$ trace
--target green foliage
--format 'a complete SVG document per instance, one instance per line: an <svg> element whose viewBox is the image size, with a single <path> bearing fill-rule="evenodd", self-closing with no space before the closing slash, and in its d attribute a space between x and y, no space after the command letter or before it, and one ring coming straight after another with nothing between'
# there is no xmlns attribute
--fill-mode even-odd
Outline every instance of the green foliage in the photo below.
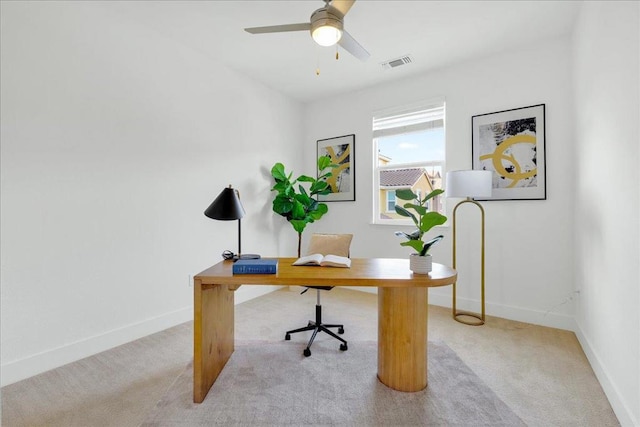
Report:
<svg viewBox="0 0 640 427"><path fill-rule="evenodd" d="M401 206L396 205L395 208L396 213L404 217L411 218L417 229L417 230L410 234L398 231L395 235L408 239L400 245L413 248L420 256L426 255L432 246L442 240L444 236L440 235L426 242L423 241L423 236L435 226L445 224L447 217L436 212L429 212L425 205L427 201L444 192L440 189L433 191L421 199L410 189L396 190L396 198L398 199L410 201Z"/></svg>
<svg viewBox="0 0 640 427"><path fill-rule="evenodd" d="M270 171L275 183L271 190L277 192L273 202L273 211L279 215L285 217L299 235L299 240L307 224L317 221L329 211L326 204L317 201L317 196L331 194L331 190L326 180L333 175L330 171L322 174L316 179L305 175L301 175L292 180L293 173L287 174L282 163L276 163ZM318 159L317 166L319 171L331 170L339 165L331 164L331 159L327 156L323 156ZM308 185L306 189L303 184Z"/></svg>

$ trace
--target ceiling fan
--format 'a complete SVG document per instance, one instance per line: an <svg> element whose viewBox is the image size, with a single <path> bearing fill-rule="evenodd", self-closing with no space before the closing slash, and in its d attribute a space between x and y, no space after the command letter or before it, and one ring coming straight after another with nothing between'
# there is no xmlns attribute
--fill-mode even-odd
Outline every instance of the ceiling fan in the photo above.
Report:
<svg viewBox="0 0 640 427"><path fill-rule="evenodd" d="M310 31L312 37L320 46L331 46L337 43L347 51L360 60L365 61L369 58L370 54L344 29L344 17L356 1L354 0L324 0L325 6L314 11L311 16L309 23L301 23L259 27L245 28L246 31L252 34L256 34L297 31Z"/></svg>

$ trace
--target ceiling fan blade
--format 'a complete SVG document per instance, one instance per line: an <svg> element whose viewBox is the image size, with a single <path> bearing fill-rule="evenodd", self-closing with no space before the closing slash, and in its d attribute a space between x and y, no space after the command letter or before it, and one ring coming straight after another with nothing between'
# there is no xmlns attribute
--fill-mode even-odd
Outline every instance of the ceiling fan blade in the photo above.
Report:
<svg viewBox="0 0 640 427"><path fill-rule="evenodd" d="M344 17L348 12L353 5L355 1L356 0L332 0L330 4L330 6L339 11L342 15Z"/></svg>
<svg viewBox="0 0 640 427"><path fill-rule="evenodd" d="M358 43L348 32L343 30L342 36L338 44L341 46L347 51L357 58L365 62L370 56L369 52Z"/></svg>
<svg viewBox="0 0 640 427"><path fill-rule="evenodd" d="M274 33L281 32L304 31L309 31L311 26L310 23L298 23L296 24L290 24L270 26L259 27L245 28L245 31L253 34Z"/></svg>

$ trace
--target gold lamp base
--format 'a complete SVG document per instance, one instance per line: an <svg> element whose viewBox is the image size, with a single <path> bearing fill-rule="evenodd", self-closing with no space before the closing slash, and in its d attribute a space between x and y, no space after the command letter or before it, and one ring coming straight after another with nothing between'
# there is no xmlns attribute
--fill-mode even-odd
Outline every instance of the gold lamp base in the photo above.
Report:
<svg viewBox="0 0 640 427"><path fill-rule="evenodd" d="M457 283L453 283L453 292L452 313L454 320L467 325L478 326L485 324L485 282L484 277L485 273L484 260L485 262L484 239L484 210L480 204L471 198L467 198L456 205L453 211L453 268L456 269L456 212L459 206L465 203L471 203L477 206L481 212L481 313L475 313L467 311L457 310L456 305L456 287Z"/></svg>
<svg viewBox="0 0 640 427"><path fill-rule="evenodd" d="M467 325L475 326L479 326L484 325L485 321L480 314L470 312L462 311L458 311L453 314L454 320ZM466 317L472 318L468 320Z"/></svg>

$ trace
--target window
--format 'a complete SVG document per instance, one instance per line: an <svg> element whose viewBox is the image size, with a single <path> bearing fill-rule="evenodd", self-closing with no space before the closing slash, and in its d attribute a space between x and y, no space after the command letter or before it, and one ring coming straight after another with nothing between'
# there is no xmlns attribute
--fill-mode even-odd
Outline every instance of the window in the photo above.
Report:
<svg viewBox="0 0 640 427"><path fill-rule="evenodd" d="M395 212L395 207L396 201L395 190L388 190L385 192L387 201L386 204L386 212Z"/></svg>
<svg viewBox="0 0 640 427"><path fill-rule="evenodd" d="M445 166L445 107L443 99L415 106L377 113L373 118L373 145L375 164L373 172L374 190L374 203L373 222L379 224L413 224L408 219L395 213L395 205L407 203L402 200L396 200L396 189L411 189L421 198L434 190L443 188L443 177ZM428 210L444 213L443 195L439 195L428 202Z"/></svg>

